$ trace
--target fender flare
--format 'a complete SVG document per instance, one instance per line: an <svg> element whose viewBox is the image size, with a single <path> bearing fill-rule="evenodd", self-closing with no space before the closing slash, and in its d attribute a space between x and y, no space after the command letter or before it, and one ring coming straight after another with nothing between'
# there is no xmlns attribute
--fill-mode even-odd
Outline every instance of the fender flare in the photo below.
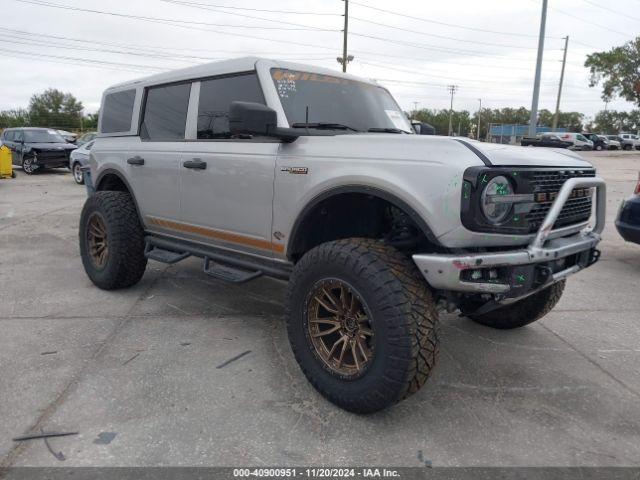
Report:
<svg viewBox="0 0 640 480"><path fill-rule="evenodd" d="M325 200L337 195L349 193L358 193L368 195L379 198L388 202L409 216L415 223L429 241L436 246L442 247L429 226L421 216L408 204L403 200L392 194L380 188L362 185L346 185L329 189L319 194L308 202L298 215L293 225L287 247L287 255L289 256L298 241L298 237L306 219L311 211L318 205Z"/></svg>
<svg viewBox="0 0 640 480"><path fill-rule="evenodd" d="M107 175L113 175L119 178L126 187L128 192L133 200L139 220L144 229L145 224L135 195L131 186L122 172L112 168L110 168L102 171L97 177L94 182L94 187L96 192L100 191L100 185L104 180Z"/></svg>

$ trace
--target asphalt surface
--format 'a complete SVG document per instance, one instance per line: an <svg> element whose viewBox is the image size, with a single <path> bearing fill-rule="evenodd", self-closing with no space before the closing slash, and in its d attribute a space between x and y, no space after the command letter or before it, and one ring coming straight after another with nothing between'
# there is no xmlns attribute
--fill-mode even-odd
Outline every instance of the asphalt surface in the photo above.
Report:
<svg viewBox="0 0 640 480"><path fill-rule="evenodd" d="M105 292L94 287L84 273L78 253L77 226L86 191L64 170L0 181L0 466L195 466L366 465L421 466L425 461L444 466L612 466L640 464L640 246L623 242L612 225L619 201L631 194L640 166L640 153L587 153L608 183L608 218L600 263L571 278L563 298L554 311L538 323L516 331L495 331L454 315L443 315L440 362L428 384L417 394L388 411L369 416L357 416L338 409L318 395L302 375L290 351L283 322L284 283L263 278L241 287L208 278L195 258L170 267L152 261L140 285L125 291ZM50 439L48 448L42 440L16 443L12 437L43 430L80 432L73 436Z"/></svg>

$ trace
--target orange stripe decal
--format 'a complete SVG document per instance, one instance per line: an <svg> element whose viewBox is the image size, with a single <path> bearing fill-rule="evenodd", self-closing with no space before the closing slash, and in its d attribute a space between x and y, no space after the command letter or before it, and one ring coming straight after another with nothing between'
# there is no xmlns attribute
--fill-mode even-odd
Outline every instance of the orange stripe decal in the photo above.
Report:
<svg viewBox="0 0 640 480"><path fill-rule="evenodd" d="M172 230L194 234L227 242L251 247L259 249L272 251L276 253L284 253L284 246L275 243L238 234L183 223L147 216L149 223L155 225Z"/></svg>

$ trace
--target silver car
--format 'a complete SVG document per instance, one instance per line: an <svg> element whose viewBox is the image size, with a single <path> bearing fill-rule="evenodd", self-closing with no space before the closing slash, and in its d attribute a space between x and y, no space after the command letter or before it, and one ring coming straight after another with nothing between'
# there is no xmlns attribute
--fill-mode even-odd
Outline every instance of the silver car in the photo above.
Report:
<svg viewBox="0 0 640 480"><path fill-rule="evenodd" d="M69 168L73 175L75 182L79 184L84 184L84 181L82 169L83 166L87 165L89 158L90 151L95 141L91 141L84 144L78 148L73 151L70 156L69 164Z"/></svg>
<svg viewBox="0 0 640 480"><path fill-rule="evenodd" d="M239 284L265 275L289 281L284 315L292 352L305 375L322 395L341 407L357 413L377 412L418 391L432 373L438 351L438 311L456 309L476 323L498 329L516 329L544 317L560 300L567 278L597 262L605 212L605 185L590 164L573 151L490 144L461 138L416 134L403 111L387 89L373 81L317 67L257 58L245 58L196 66L114 86L103 93L98 136L89 155L89 171L85 173L89 195L82 210L79 226L81 260L88 276L97 287L109 290L131 287L143 278L148 259L173 264L190 256L201 257L204 274Z"/></svg>

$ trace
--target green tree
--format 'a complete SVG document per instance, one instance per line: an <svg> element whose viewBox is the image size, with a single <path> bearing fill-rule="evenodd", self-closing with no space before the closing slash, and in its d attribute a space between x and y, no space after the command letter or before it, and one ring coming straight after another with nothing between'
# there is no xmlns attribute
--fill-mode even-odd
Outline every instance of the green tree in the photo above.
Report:
<svg viewBox="0 0 640 480"><path fill-rule="evenodd" d="M25 109L19 108L17 109L0 111L0 129L12 127L21 127L29 125L29 112Z"/></svg>
<svg viewBox="0 0 640 480"><path fill-rule="evenodd" d="M97 130L98 125L99 111L93 114L89 114L84 117L83 124L84 130Z"/></svg>
<svg viewBox="0 0 640 480"><path fill-rule="evenodd" d="M602 82L602 97L603 101L609 101L615 96L619 96L640 106L640 36L634 40L605 52L597 52L587 56L585 66L590 68L590 86L594 87Z"/></svg>
<svg viewBox="0 0 640 480"><path fill-rule="evenodd" d="M49 89L41 94L36 94L31 97L29 108L29 114L32 126L54 127L68 129L77 129L80 125L80 118L83 108L82 104L71 93L64 93L56 89Z"/></svg>
<svg viewBox="0 0 640 480"><path fill-rule="evenodd" d="M637 132L640 128L640 110L635 110L628 112L624 112L612 110L608 110L606 111L601 111L595 116L593 128L595 131L610 134L615 134L621 132Z"/></svg>

